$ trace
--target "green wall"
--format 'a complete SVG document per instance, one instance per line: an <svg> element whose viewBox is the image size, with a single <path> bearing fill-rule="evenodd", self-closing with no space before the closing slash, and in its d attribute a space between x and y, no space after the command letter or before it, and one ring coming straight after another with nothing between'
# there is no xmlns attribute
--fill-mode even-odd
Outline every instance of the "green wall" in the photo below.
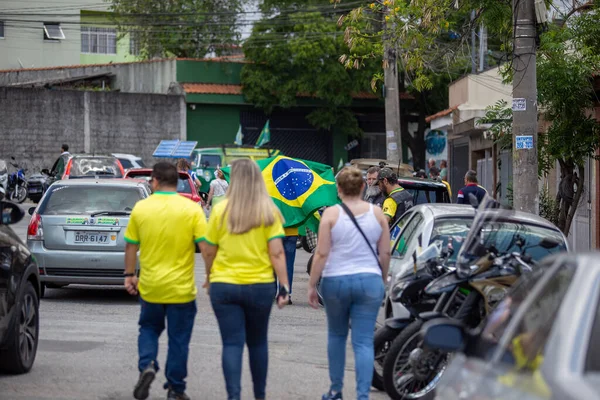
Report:
<svg viewBox="0 0 600 400"><path fill-rule="evenodd" d="M177 82L196 83L233 84L241 84L241 71L244 64L242 63L229 62L209 61L177 60Z"/></svg>
<svg viewBox="0 0 600 400"><path fill-rule="evenodd" d="M80 53L80 64L104 64L114 62L128 62L137 61L137 57L129 53L129 47L130 39L128 34L127 34L120 38L117 31L117 54L88 54ZM110 28L116 27L107 24L112 22L110 18L110 13L102 12L87 11L81 10L81 26L94 26L94 23L98 23L97 27Z"/></svg>
<svg viewBox="0 0 600 400"><path fill-rule="evenodd" d="M194 141L198 141L198 147L208 147L223 144L233 144L240 122L240 110L239 106L233 105L218 105L196 104L194 111L187 105L187 140Z"/></svg>

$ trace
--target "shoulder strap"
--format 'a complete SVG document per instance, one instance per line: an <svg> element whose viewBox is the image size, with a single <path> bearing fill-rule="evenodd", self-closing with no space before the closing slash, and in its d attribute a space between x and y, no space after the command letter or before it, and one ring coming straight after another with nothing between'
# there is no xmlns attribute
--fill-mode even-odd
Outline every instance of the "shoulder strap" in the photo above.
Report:
<svg viewBox="0 0 600 400"><path fill-rule="evenodd" d="M382 269L379 259L379 258L375 250L374 250L365 234L356 220L355 217L349 208L343 202L339 204L351 220L364 239L374 256L380 269Z"/></svg>

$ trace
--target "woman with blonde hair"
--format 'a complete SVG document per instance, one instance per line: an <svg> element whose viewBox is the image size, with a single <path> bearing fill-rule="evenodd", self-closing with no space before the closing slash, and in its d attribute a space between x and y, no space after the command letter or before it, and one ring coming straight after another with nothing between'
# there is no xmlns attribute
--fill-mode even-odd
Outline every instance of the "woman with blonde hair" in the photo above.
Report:
<svg viewBox="0 0 600 400"><path fill-rule="evenodd" d="M374 353L374 330L377 316L384 294L384 281L387 277L390 259L390 238L387 221L381 209L361 199L365 184L360 170L353 167L347 167L342 170L336 178L341 205L325 209L319 227L319 238L313 261L309 283L309 302L312 307L318 308L316 285L322 275L321 289L328 323L328 348L329 372L331 383L330 390L322 396L322 400L341 400L345 365L345 354L349 325L352 325L352 344L355 356L356 385L357 400L368 400L373 373Z"/></svg>
<svg viewBox="0 0 600 400"><path fill-rule="evenodd" d="M251 374L253 381L255 399L265 399L265 394L268 360L267 332L271 309L276 293L276 275L281 287L277 295L277 303L280 309L288 302L289 287L282 239L284 235L282 215L268 194L258 165L249 159L241 159L232 162L229 189L225 199L214 207L210 215L207 232L203 239L207 245L202 254L205 260L207 280L204 286L208 289L213 309L217 318L223 344L222 363L229 400L239 400L241 393L241 374L244 343L248 345Z"/></svg>

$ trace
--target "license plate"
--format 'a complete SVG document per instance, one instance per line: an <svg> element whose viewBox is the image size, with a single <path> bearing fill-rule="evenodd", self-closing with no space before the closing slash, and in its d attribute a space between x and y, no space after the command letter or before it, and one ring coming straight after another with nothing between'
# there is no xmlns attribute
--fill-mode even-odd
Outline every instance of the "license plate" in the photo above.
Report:
<svg viewBox="0 0 600 400"><path fill-rule="evenodd" d="M113 243L116 239L116 234L109 232L105 233L99 232L94 232L80 231L74 233L74 244L86 244L105 245L109 245Z"/></svg>

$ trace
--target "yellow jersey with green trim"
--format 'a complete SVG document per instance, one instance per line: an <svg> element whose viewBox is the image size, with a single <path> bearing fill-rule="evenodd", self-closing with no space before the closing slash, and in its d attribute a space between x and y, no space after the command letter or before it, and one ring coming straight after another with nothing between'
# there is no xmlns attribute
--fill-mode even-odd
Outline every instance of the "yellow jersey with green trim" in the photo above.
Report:
<svg viewBox="0 0 600 400"><path fill-rule="evenodd" d="M275 223L269 226L262 225L242 234L231 234L227 228L227 217L224 213L229 200L225 200L214 206L211 211L206 234L202 239L211 245L219 247L210 272L209 283L223 283L244 285L249 284L268 283L275 282L274 270L269 255L268 244L271 240L285 237L282 222L274 205Z"/></svg>
<svg viewBox="0 0 600 400"><path fill-rule="evenodd" d="M392 191L384 201L382 209L384 214L390 218L390 225L392 225L402 214L413 206L413 198L409 191L405 191L402 187L398 187Z"/></svg>
<svg viewBox="0 0 600 400"><path fill-rule="evenodd" d="M188 303L195 300L197 292L194 273L196 244L206 233L207 224L205 215L200 205L174 192L156 192L148 198L138 202L132 211L125 235L125 240L129 243L139 245L140 274L138 288L141 298L149 303L168 304Z"/></svg>

